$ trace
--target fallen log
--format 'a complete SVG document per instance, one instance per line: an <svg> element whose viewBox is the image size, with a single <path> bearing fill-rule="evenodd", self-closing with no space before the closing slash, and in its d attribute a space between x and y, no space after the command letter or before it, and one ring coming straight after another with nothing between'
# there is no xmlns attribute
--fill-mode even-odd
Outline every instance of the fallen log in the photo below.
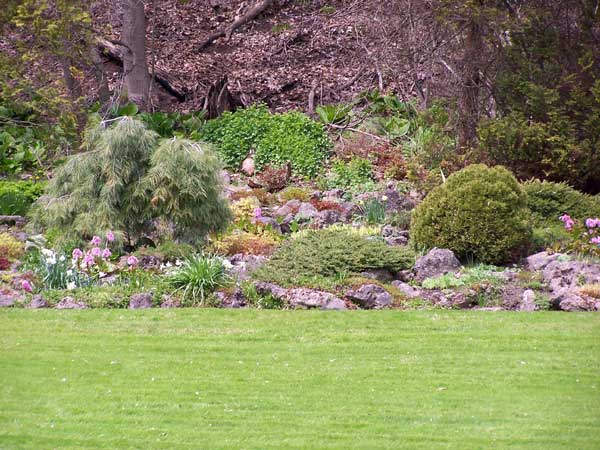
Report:
<svg viewBox="0 0 600 450"><path fill-rule="evenodd" d="M187 99L188 91L184 85L180 81L175 79L164 70L157 68L154 73L154 79L168 92L181 102L185 101ZM126 47L125 45L119 42L113 42L99 36L96 41L101 53L113 61L122 66L123 64L123 51L122 47Z"/></svg>
<svg viewBox="0 0 600 450"><path fill-rule="evenodd" d="M229 41L234 31L243 25L253 20L270 6L273 2L273 0L260 0L243 15L237 17L232 24L217 31L209 36L198 46L198 50L201 51L210 45L216 40L222 37L226 37Z"/></svg>

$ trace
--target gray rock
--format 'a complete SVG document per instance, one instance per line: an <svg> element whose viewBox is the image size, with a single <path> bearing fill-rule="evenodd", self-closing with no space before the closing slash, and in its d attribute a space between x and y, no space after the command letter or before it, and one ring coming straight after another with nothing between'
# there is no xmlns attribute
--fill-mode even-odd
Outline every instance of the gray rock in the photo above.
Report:
<svg viewBox="0 0 600 450"><path fill-rule="evenodd" d="M142 293L135 294L130 297L129 305L129 309L144 309L152 307L152 293L148 292L144 292Z"/></svg>
<svg viewBox="0 0 600 450"><path fill-rule="evenodd" d="M310 195L310 200L319 200L322 198L322 194L321 191L316 190L318 191L313 191Z"/></svg>
<svg viewBox="0 0 600 450"><path fill-rule="evenodd" d="M311 203L301 203L295 216L296 221L307 221L315 219L318 216L319 212Z"/></svg>
<svg viewBox="0 0 600 450"><path fill-rule="evenodd" d="M296 199L292 199L285 203L287 204L283 205L286 206L291 209L289 210L296 211L300 208L300 207L302 203L300 200Z"/></svg>
<svg viewBox="0 0 600 450"><path fill-rule="evenodd" d="M519 311L534 311L537 309L537 305L535 301L535 291L529 289L523 292L522 299L519 306Z"/></svg>
<svg viewBox="0 0 600 450"><path fill-rule="evenodd" d="M10 290L11 291L7 291L0 293L0 307L9 307L14 306L15 303L21 299L21 295L18 292Z"/></svg>
<svg viewBox="0 0 600 450"><path fill-rule="evenodd" d="M182 306L182 305L179 299L166 294L163 294L161 303L160 307L163 308L178 308Z"/></svg>
<svg viewBox="0 0 600 450"><path fill-rule="evenodd" d="M460 309L468 309L474 305L473 299L469 296L462 292L452 292L447 294L441 294L438 298L437 306L445 308Z"/></svg>
<svg viewBox="0 0 600 450"><path fill-rule="evenodd" d="M386 269L372 269L361 273L360 275L366 278L374 279L383 282L389 282L394 280L394 276Z"/></svg>
<svg viewBox="0 0 600 450"><path fill-rule="evenodd" d="M324 191L322 194L322 198L325 200L334 200L332 201L338 200L342 198L345 192L341 189L334 189L332 190Z"/></svg>
<svg viewBox="0 0 600 450"><path fill-rule="evenodd" d="M318 212L314 220L315 225L321 228L334 224L340 220L340 213L335 210L324 210L319 212Z"/></svg>
<svg viewBox="0 0 600 450"><path fill-rule="evenodd" d="M216 295L220 302L220 307L225 308L231 308L235 309L242 308L246 306L246 299L242 292L240 288L236 288L232 293L222 292L217 292Z"/></svg>
<svg viewBox="0 0 600 450"><path fill-rule="evenodd" d="M293 215L293 209L286 205L283 205L273 211L273 217L281 218L286 216Z"/></svg>
<svg viewBox="0 0 600 450"><path fill-rule="evenodd" d="M568 290L565 290L553 296L552 303L556 304L558 301L558 305L561 310L571 312L596 311L600 311L600 299L596 299L588 296L580 295Z"/></svg>
<svg viewBox="0 0 600 450"><path fill-rule="evenodd" d="M398 289L409 299L421 297L423 292L421 290L410 285L400 280L392 281L392 285Z"/></svg>
<svg viewBox="0 0 600 450"><path fill-rule="evenodd" d="M549 254L544 251L527 257L527 269L534 271L538 271L543 269L549 264L554 261L555 261L563 255L559 253Z"/></svg>
<svg viewBox="0 0 600 450"><path fill-rule="evenodd" d="M424 256L418 259L413 269L417 281L421 282L427 278L435 277L449 273L458 271L462 266L451 250L445 249L433 248Z"/></svg>
<svg viewBox="0 0 600 450"><path fill-rule="evenodd" d="M27 304L27 308L34 309L47 308L48 304L40 293L39 295L34 295L32 299L28 305Z"/></svg>
<svg viewBox="0 0 600 450"><path fill-rule="evenodd" d="M267 227L270 227L273 231L281 233L281 228L279 223L274 218L270 217L264 217L264 216L257 219L258 222Z"/></svg>
<svg viewBox="0 0 600 450"><path fill-rule="evenodd" d="M331 293L308 289L301 288L287 289L281 287L273 283L263 282L257 282L254 287L259 295L270 295L278 299L283 301L291 307L301 309L314 308L318 308L326 310L341 310L346 309L345 303L340 299Z"/></svg>
<svg viewBox="0 0 600 450"><path fill-rule="evenodd" d="M379 285L371 284L365 284L355 290L351 290L345 294L348 299L366 309L378 309L392 305L393 299L392 295Z"/></svg>
<svg viewBox="0 0 600 450"><path fill-rule="evenodd" d="M384 240L388 245L393 246L398 246L407 245L409 238L409 231L405 230L389 225L385 225L382 229L381 233Z"/></svg>
<svg viewBox="0 0 600 450"><path fill-rule="evenodd" d="M251 255L237 254L232 256L229 260L232 265L230 272L235 278L242 281L249 279L251 273L259 268L268 259L264 256L260 255Z"/></svg>
<svg viewBox="0 0 600 450"><path fill-rule="evenodd" d="M344 222L350 222L353 218L359 211L359 210L358 206L354 203L350 202L344 202L340 205L342 210L340 214L340 220Z"/></svg>
<svg viewBox="0 0 600 450"><path fill-rule="evenodd" d="M55 309L87 309L88 307L85 303L76 301L71 297L64 297L57 305L56 303Z"/></svg>
<svg viewBox="0 0 600 450"><path fill-rule="evenodd" d="M402 281L405 282L409 282L414 280L415 276L412 270L403 270L397 273L397 278Z"/></svg>

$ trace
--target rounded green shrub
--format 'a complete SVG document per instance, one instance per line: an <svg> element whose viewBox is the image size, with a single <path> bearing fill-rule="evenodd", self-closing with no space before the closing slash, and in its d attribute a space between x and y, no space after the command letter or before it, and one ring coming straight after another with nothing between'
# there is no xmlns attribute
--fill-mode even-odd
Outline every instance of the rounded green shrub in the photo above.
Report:
<svg viewBox="0 0 600 450"><path fill-rule="evenodd" d="M577 219L584 220L589 217L600 217L600 197L594 197L576 190L565 183L558 183L546 181L541 181L536 179L523 183L523 188L527 194L527 206L531 211L536 225L554 225L558 223L558 217L564 214L568 214L572 217Z"/></svg>
<svg viewBox="0 0 600 450"><path fill-rule="evenodd" d="M25 215L28 211L31 204L43 194L45 184L28 181L0 181L0 215Z"/></svg>
<svg viewBox="0 0 600 450"><path fill-rule="evenodd" d="M502 263L514 260L526 248L531 236L531 228L528 223L529 213L526 207L526 195L514 176L505 168L498 166L491 168L481 164L468 167L450 176L444 184L432 190L422 203L414 210L411 222L411 239L415 247L429 249L434 247L451 249L460 258L471 258L484 263Z"/></svg>

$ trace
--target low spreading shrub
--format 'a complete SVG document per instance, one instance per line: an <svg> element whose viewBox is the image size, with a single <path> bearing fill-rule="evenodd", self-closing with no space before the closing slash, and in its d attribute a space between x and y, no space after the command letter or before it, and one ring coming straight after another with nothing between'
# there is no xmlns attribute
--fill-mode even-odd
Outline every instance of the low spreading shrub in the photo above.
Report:
<svg viewBox="0 0 600 450"><path fill-rule="evenodd" d="M434 189L413 212L410 233L413 244L416 248L428 249L435 247L452 249L459 258L472 258L480 262L493 264L511 261L521 254L530 241L531 228L528 223L529 213L526 207L526 195L513 175L507 170L499 166L492 168L482 165L472 165L448 177L446 183Z"/></svg>
<svg viewBox="0 0 600 450"><path fill-rule="evenodd" d="M370 161L364 158L353 157L349 162L339 160L334 162L327 180L327 187L331 189L345 189L358 188L365 185L370 185L374 180L373 171L373 167Z"/></svg>
<svg viewBox="0 0 600 450"><path fill-rule="evenodd" d="M234 233L224 236L213 244L214 249L217 253L227 255L243 254L258 255L271 255L280 243L267 233L258 235L242 231L236 231Z"/></svg>
<svg viewBox="0 0 600 450"><path fill-rule="evenodd" d="M552 225L556 223L556 219L563 214L567 214L574 218L582 220L588 217L600 216L600 198L591 196L578 191L574 189L565 183L558 183L546 181L532 180L522 184L524 190L527 194L527 206L532 212L534 222L538 225Z"/></svg>
<svg viewBox="0 0 600 450"><path fill-rule="evenodd" d="M284 203L293 200L298 200L302 202L308 201L310 197L310 193L306 190L302 188L295 186L290 186L278 193L279 200Z"/></svg>
<svg viewBox="0 0 600 450"><path fill-rule="evenodd" d="M343 230L306 230L298 234L280 247L266 264L261 267L256 273L257 278L267 281L271 281L284 285L303 285L305 281L318 277L333 278L362 272L371 269L386 269L393 273L411 267L414 260L413 255L408 249L400 247L389 247L379 240L371 239Z"/></svg>

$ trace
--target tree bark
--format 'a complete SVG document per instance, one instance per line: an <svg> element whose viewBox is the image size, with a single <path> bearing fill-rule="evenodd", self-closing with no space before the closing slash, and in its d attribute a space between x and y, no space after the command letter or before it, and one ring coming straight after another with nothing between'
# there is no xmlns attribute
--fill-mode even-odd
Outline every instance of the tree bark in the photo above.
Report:
<svg viewBox="0 0 600 450"><path fill-rule="evenodd" d="M104 69L104 65L98 48L93 44L90 49L91 60L94 67L94 72L96 80L98 84L98 98L101 105L105 105L109 100L111 95L107 77Z"/></svg>
<svg viewBox="0 0 600 450"><path fill-rule="evenodd" d="M123 8L123 28L122 39L126 46L123 52L123 62L125 81L127 91L128 99L143 109L147 109L149 97L150 79L146 57L146 21L143 2L140 0L125 0Z"/></svg>

